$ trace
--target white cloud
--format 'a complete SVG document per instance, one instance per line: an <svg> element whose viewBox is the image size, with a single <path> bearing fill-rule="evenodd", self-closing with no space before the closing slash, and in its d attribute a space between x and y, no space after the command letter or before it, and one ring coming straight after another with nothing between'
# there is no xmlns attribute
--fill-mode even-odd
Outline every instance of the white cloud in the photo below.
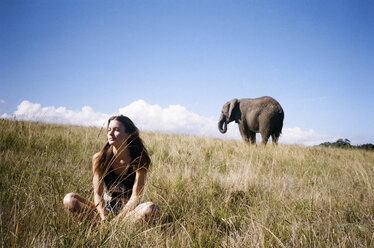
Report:
<svg viewBox="0 0 374 248"><path fill-rule="evenodd" d="M0 98L0 103L3 104L7 103L6 102L5 100L1 99Z"/></svg>
<svg viewBox="0 0 374 248"><path fill-rule="evenodd" d="M179 105L171 105L165 108L158 105L151 105L143 100L137 100L129 105L119 109L119 113L127 116L132 119L137 126L142 130L147 131L158 131L174 133L180 133L211 137L241 139L236 123L229 123L227 134L221 134L217 127L218 119L205 117L189 111L184 107ZM0 118L15 118L21 120L40 121L52 123L57 123L101 127L105 125L107 120L112 114L108 114L96 112L89 106L84 106L81 110L77 111L69 110L64 107L43 107L39 104L27 101L23 101L18 106L16 111L12 114L3 114ZM292 128L283 128L282 134L280 138L280 143L294 144L315 145L327 141L335 140L333 138L326 135L316 133L314 130L303 130L298 127ZM257 140L260 141L259 135Z"/></svg>
<svg viewBox="0 0 374 248"><path fill-rule="evenodd" d="M39 121L47 122L52 123L57 123L78 125L91 126L101 126L105 123L108 118L108 114L98 113L94 112L91 107L85 106L79 111L68 110L64 107L60 107L56 108L52 106L53 107L42 107L41 104L33 103L28 101L24 101L17 106L17 110L12 114L3 114L0 118L11 118L15 117L20 120Z"/></svg>
<svg viewBox="0 0 374 248"><path fill-rule="evenodd" d="M184 133L198 135L202 136L219 137L219 132L217 126L218 120L211 118L204 117L188 111L185 107L178 105L171 105L165 108L158 105L151 105L142 100L137 100L129 105L119 109L119 113L127 116L133 120L142 130L159 131L177 133ZM229 133L228 136L233 138L235 135Z"/></svg>
<svg viewBox="0 0 374 248"><path fill-rule="evenodd" d="M280 137L281 143L294 144L315 145L328 141L334 141L337 139L336 138L323 134L319 134L314 131L313 129L307 130L302 130L302 129L298 127L293 127L295 128L283 128L281 138Z"/></svg>

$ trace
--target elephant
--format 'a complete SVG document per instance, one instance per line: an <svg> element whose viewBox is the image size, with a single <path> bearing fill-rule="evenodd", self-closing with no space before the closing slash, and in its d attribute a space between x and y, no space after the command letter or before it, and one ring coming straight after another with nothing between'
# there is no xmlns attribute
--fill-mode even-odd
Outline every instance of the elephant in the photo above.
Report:
<svg viewBox="0 0 374 248"><path fill-rule="evenodd" d="M223 105L221 115L218 124L218 128L221 133L226 133L227 129L227 124L234 121L238 124L240 133L244 141L247 143L256 144L256 133L260 133L262 138L262 143L266 145L270 136L272 137L272 143L276 146L282 130L284 117L284 112L280 104L274 98L267 96L257 98L249 98L237 99L235 98L227 102Z"/></svg>

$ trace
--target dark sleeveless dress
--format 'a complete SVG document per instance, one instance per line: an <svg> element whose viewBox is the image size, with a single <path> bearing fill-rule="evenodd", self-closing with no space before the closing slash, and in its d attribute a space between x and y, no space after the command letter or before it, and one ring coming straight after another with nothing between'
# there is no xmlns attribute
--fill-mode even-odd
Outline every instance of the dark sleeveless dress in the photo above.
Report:
<svg viewBox="0 0 374 248"><path fill-rule="evenodd" d="M104 177L104 182L105 190L108 195L113 198L109 201L105 200L106 210L109 211L113 211L116 215L125 204L127 200L131 197L133 185L134 185L136 173L130 164L127 169L123 175L117 175L111 166L108 171Z"/></svg>

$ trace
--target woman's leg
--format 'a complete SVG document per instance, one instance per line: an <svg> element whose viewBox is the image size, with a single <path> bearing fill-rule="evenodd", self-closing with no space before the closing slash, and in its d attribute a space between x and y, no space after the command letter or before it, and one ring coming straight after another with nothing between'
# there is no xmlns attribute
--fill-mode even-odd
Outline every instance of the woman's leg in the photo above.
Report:
<svg viewBox="0 0 374 248"><path fill-rule="evenodd" d="M156 212L158 208L153 202L147 202L140 204L133 210L126 214L125 218L130 218L133 222L137 222L141 220L143 220L148 221Z"/></svg>
<svg viewBox="0 0 374 248"><path fill-rule="evenodd" d="M75 193L69 193L67 194L66 194L63 200L63 202L64 206L72 212L80 215L85 214L94 214L95 217L97 215L96 210L95 204L92 202Z"/></svg>

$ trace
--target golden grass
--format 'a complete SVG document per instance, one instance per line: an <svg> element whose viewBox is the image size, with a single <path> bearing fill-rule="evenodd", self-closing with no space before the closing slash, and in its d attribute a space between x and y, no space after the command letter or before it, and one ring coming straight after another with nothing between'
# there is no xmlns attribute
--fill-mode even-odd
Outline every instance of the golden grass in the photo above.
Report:
<svg viewBox="0 0 374 248"><path fill-rule="evenodd" d="M13 121L0 119L0 243L6 247L209 247L374 247L374 197L373 193L374 165L374 153L369 151L283 145L276 146L248 146L241 141L149 132L141 133L153 161L153 165L148 175L144 199L154 201L159 207L159 212L151 222L134 225L127 223L107 223L96 228L88 221L79 221L62 207L63 196L72 190L92 199L91 157L104 143L106 135L96 128Z"/></svg>

